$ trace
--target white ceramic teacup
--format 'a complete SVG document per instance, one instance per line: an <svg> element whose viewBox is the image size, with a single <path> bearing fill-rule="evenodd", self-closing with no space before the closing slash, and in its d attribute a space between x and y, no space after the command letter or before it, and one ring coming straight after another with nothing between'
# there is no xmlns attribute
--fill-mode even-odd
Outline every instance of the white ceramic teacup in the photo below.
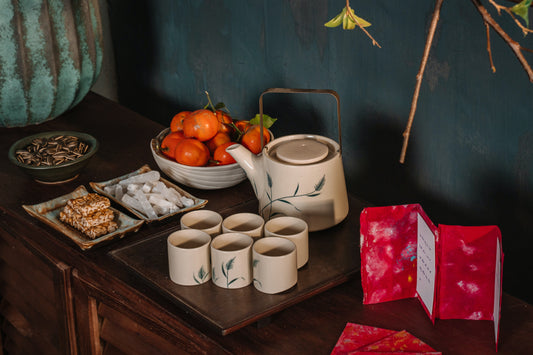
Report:
<svg viewBox="0 0 533 355"><path fill-rule="evenodd" d="M186 286L197 285L207 282L211 278L210 255L209 245L211 241L211 237L205 232L194 229L184 229L171 233L167 239L167 244L169 268L170 279L175 283Z"/></svg>
<svg viewBox="0 0 533 355"><path fill-rule="evenodd" d="M241 233L223 233L213 239L211 243L212 282L219 287L231 289L240 288L249 285L252 280L252 275L251 260L253 239L248 235Z"/></svg>
<svg viewBox="0 0 533 355"><path fill-rule="evenodd" d="M197 210L186 213L182 216L180 220L180 224L182 229L194 229L201 230L207 233L212 237L213 237L221 233L221 226L223 218L220 214L214 211L208 210Z"/></svg>
<svg viewBox="0 0 533 355"><path fill-rule="evenodd" d="M224 219L222 223L222 233L228 233L233 232L242 233L246 234L255 239L263 237L263 233L264 219L260 215L253 213L238 213L229 216Z"/></svg>
<svg viewBox="0 0 533 355"><path fill-rule="evenodd" d="M270 220L265 223L264 232L265 237L280 237L289 239L296 245L297 251L297 264L299 269L308 262L309 256L308 227L307 223L303 220L295 217L287 216L280 216L282 217L277 217Z"/></svg>
<svg viewBox="0 0 533 355"><path fill-rule="evenodd" d="M268 237L256 241L253 246L253 282L256 289L262 292L270 294L280 293L289 289L297 283L297 258L296 247L294 243L286 238L274 237Z"/></svg>

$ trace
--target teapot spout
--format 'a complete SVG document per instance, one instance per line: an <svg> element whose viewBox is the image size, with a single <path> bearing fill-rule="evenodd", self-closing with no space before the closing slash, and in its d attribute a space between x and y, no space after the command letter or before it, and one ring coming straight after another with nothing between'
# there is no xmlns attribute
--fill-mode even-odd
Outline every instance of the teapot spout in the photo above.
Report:
<svg viewBox="0 0 533 355"><path fill-rule="evenodd" d="M240 144L234 144L226 148L226 152L230 154L242 168L245 172L253 187L255 192L260 191L261 179L262 175L260 169L261 171L261 164L259 162L260 158L255 155L249 150Z"/></svg>

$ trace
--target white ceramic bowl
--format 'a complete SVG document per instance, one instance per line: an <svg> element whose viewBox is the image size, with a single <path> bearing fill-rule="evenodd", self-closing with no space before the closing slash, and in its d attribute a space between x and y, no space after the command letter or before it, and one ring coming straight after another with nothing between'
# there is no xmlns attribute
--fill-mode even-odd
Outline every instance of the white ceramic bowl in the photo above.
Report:
<svg viewBox="0 0 533 355"><path fill-rule="evenodd" d="M246 179L246 175L243 169L237 163L226 165L216 166L200 167L186 166L166 157L160 150L160 146L162 139L169 133L169 128L167 128L159 133L158 136L152 139L150 145L151 151L155 161L161 171L174 180L179 183L194 188L208 190L220 189L230 187L238 184Z"/></svg>

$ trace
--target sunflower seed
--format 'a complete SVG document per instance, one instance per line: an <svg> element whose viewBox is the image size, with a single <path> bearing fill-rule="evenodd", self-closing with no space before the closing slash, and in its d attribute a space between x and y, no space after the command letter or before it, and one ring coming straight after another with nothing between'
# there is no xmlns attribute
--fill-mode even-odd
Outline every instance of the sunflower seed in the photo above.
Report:
<svg viewBox="0 0 533 355"><path fill-rule="evenodd" d="M86 154L89 148L88 144L81 142L78 138L73 136L58 135L48 138L50 139L41 138L37 138L33 140L23 149L18 150L15 152L17 160L28 165L39 166L44 165L53 166L61 164L65 162L74 160Z"/></svg>

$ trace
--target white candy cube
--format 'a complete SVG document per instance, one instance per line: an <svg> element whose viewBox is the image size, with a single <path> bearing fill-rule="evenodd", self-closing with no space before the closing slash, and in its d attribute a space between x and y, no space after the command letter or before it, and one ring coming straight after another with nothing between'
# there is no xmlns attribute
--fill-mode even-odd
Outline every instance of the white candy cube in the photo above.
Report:
<svg viewBox="0 0 533 355"><path fill-rule="evenodd" d="M144 184L144 183L152 181L156 181L160 180L160 175L158 171L152 170L151 171L141 174L132 176L132 177L120 181L120 184L127 185L127 184L136 183Z"/></svg>

